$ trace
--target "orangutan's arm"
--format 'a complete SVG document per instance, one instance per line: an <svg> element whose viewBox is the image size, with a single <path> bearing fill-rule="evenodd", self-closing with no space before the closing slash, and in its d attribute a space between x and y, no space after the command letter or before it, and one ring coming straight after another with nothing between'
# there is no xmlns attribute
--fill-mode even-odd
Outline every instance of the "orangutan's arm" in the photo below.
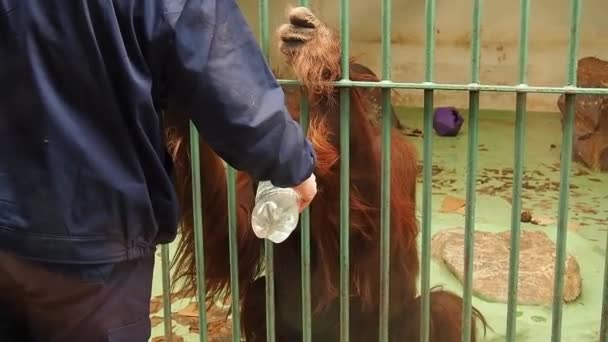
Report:
<svg viewBox="0 0 608 342"><path fill-rule="evenodd" d="M181 13L175 18L173 47L170 53L170 66L168 70L169 104L181 112L188 113L206 141L219 156L236 169L246 171L259 180L270 180L277 186L290 187L299 184L311 175L315 160L315 155L299 124L291 118L285 105L284 94L270 70L251 31L234 0L201 1L187 0Z"/></svg>

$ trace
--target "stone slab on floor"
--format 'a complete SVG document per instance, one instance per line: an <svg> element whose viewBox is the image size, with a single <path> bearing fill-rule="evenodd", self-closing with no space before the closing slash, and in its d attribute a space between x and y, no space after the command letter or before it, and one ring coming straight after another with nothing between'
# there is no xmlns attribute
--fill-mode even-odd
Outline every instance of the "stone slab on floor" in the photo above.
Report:
<svg viewBox="0 0 608 342"><path fill-rule="evenodd" d="M518 303L526 305L551 305L553 298L554 268L555 258L555 245L544 232L521 230L518 290ZM510 230L498 233L475 231L474 236L473 285L473 294L487 301L506 303L508 296L508 287L510 248ZM431 253L434 259L445 266L462 282L464 278L464 229L456 228L442 231L434 235L431 244ZM564 302L572 302L580 296L582 287L582 279L578 263L573 256L568 255L566 260L565 283L563 298Z"/></svg>

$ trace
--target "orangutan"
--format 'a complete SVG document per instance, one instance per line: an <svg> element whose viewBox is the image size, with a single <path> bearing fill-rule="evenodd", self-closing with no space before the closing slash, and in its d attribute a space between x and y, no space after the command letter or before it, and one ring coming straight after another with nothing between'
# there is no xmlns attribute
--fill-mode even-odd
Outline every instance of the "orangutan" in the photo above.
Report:
<svg viewBox="0 0 608 342"><path fill-rule="evenodd" d="M340 120L339 91L328 82L341 79L341 53L339 35L323 23L308 8L298 7L289 12L289 23L279 27L279 48L297 77L303 84L310 103L310 120L308 134L318 158L315 173L317 177L318 193L310 207L312 331L313 341L339 342L340 216ZM377 115L378 96L367 89L350 88L350 269L350 341L368 342L378 339L380 288L381 141L379 125L369 118ZM419 266L417 243L418 227L415 214L416 198L417 157L415 149L398 130L400 124L394 120L391 147L389 341L418 341L420 332L420 298L417 293ZM209 301L230 298L230 280L226 177L223 161L201 140L200 144L206 297ZM263 275L263 241L254 235L250 223L257 182L247 174L238 172L237 177L237 241L242 332L247 341L266 342L265 301L265 279ZM175 163L177 189L183 210L181 222L182 233L175 263L176 277L184 281L184 287L193 293L196 289L196 279L189 137L189 122L181 115L171 113L167 115L168 144ZM274 264L276 315L276 340L289 342L302 340L301 298L300 235L297 229L287 240L274 246ZM431 294L430 341L460 341L462 314L462 298L444 290L433 290ZM379 81L372 71L350 60L350 80ZM295 119L299 118L298 94L288 92L287 106ZM477 341L477 319L487 326L482 315L474 309L472 327L472 341Z"/></svg>

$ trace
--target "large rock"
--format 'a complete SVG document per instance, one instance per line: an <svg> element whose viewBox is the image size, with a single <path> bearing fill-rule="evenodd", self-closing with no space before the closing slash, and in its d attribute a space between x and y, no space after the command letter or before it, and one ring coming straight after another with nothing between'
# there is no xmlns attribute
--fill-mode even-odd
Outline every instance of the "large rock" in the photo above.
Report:
<svg viewBox="0 0 608 342"><path fill-rule="evenodd" d="M518 289L518 303L526 305L548 305L552 303L553 294L555 251L555 245L544 232L522 231L521 235ZM488 301L506 303L508 296L509 260L510 256L510 232L493 233L489 232L475 231L474 238L473 294ZM458 228L439 232L433 237L432 242L431 252L434 259L448 268L462 282L464 278L464 229ZM565 278L565 284L563 298L564 302L570 302L578 298L581 292L582 282L578 264L574 257L567 255Z"/></svg>
<svg viewBox="0 0 608 342"><path fill-rule="evenodd" d="M594 171L608 171L608 97L599 95L577 95L576 100L575 133L573 151L574 160L582 163ZM577 83L579 87L594 88L604 88L608 87L608 62L594 57L586 57L578 61L578 66ZM563 95L558 98L558 107L562 114L562 128L565 115L565 96Z"/></svg>

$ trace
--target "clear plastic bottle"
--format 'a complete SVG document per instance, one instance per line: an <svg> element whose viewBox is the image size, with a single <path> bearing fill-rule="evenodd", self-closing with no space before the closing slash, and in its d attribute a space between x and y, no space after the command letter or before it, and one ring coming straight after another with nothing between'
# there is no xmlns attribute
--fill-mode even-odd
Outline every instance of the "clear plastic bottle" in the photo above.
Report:
<svg viewBox="0 0 608 342"><path fill-rule="evenodd" d="M299 196L293 189L276 187L270 181L265 181L259 183L256 195L255 204L252 215L252 225L254 233L258 238L267 239L275 243L280 243L287 239L296 227L299 219L299 212L298 208Z"/></svg>

